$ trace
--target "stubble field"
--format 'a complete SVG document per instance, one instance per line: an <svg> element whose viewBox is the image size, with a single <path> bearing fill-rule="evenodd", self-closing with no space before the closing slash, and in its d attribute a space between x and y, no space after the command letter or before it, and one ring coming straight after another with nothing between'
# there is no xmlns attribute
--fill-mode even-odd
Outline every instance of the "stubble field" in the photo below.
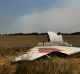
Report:
<svg viewBox="0 0 80 74"><path fill-rule="evenodd" d="M39 74L37 73L42 74L42 73L47 74L80 74L80 58L71 59L57 58L50 60L35 61L31 62L27 61L22 63L20 63L17 65L16 66L10 65L11 60L15 58L15 57L20 55L22 54L30 48L31 48L37 45L38 42L48 41L48 39L47 35L28 35L24 36L0 36L0 73L3 74ZM63 37L64 41L66 41L73 45L73 46L80 47L80 35L64 35ZM6 71L3 70L7 69L6 70ZM36 64L36 68L35 66ZM9 69L10 67L10 71ZM43 69L40 69L41 68Z"/></svg>

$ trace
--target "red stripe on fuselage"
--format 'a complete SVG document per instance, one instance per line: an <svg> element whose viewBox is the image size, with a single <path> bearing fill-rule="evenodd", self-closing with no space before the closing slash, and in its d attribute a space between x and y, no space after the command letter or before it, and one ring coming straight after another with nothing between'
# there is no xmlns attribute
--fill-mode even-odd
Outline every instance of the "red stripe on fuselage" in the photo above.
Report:
<svg viewBox="0 0 80 74"><path fill-rule="evenodd" d="M54 49L50 50L52 49L46 50L42 49L44 50L39 50L39 53L45 53L56 52L63 51L61 50L54 50L56 49L52 50Z"/></svg>

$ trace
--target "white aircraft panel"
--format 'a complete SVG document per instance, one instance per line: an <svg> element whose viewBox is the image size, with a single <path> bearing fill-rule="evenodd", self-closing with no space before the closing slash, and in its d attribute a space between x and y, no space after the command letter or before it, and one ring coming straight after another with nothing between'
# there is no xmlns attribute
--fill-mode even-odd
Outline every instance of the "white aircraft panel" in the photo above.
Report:
<svg viewBox="0 0 80 74"><path fill-rule="evenodd" d="M64 50L59 52L61 52L64 53L68 55L74 54L80 52L80 48L76 47L72 47L60 46L55 46L53 47L60 50Z"/></svg>
<svg viewBox="0 0 80 74"><path fill-rule="evenodd" d="M49 38L50 38L50 42L63 42L63 40L62 35L57 35L56 33L52 32L48 32Z"/></svg>
<svg viewBox="0 0 80 74"><path fill-rule="evenodd" d="M33 60L43 56L49 53L39 53L39 51L38 47L36 47L32 49L28 52L27 52L24 54L14 59L13 62L15 62L23 60Z"/></svg>
<svg viewBox="0 0 80 74"><path fill-rule="evenodd" d="M41 48L45 48L43 49L47 48L50 49L48 48L52 49L53 47L53 50L57 49L58 50L62 50L58 52L60 52L64 53L68 55L74 54L80 52L80 48L76 47L72 47L62 46L39 46L41 47L37 47L30 49L30 51L25 53L25 54L22 55L14 59L13 62L24 60L33 60L41 57L45 55L50 53L51 52L45 53L40 53L39 50ZM45 49L45 51L46 51L46 50ZM53 52L53 51L52 50L52 52Z"/></svg>
<svg viewBox="0 0 80 74"><path fill-rule="evenodd" d="M72 47L64 46L42 46L38 47L35 48L53 48L59 50L63 50L58 52L60 52L64 53L68 55L69 55L80 52L80 48L76 47Z"/></svg>

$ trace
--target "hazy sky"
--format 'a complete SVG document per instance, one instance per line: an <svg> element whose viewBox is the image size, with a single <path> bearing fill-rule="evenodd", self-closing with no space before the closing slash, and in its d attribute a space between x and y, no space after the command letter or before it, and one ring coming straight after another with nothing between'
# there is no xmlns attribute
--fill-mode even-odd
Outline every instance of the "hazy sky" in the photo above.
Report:
<svg viewBox="0 0 80 74"><path fill-rule="evenodd" d="M80 0L0 0L0 33L14 33L21 32L25 33L36 32L45 32L49 31L60 32L75 32L80 31Z"/></svg>

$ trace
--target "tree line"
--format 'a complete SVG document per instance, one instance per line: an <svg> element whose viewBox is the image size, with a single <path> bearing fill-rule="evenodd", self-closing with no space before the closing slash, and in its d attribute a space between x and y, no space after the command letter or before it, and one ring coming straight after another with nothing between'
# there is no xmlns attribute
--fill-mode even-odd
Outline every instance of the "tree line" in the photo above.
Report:
<svg viewBox="0 0 80 74"><path fill-rule="evenodd" d="M76 32L70 33L63 33L59 32L56 34L61 35L80 35L80 32Z"/></svg>
<svg viewBox="0 0 80 74"><path fill-rule="evenodd" d="M40 33L34 32L32 33L18 33L10 34L12 33L8 34L0 34L0 36L17 36L24 35L22 36L29 35L47 35L47 31L46 33ZM63 33L59 32L56 34L61 35L80 35L80 32L68 33Z"/></svg>
<svg viewBox="0 0 80 74"><path fill-rule="evenodd" d="M16 36L24 35L22 36L29 35L47 35L47 33L40 33L35 32L31 33L15 33L11 34L13 33L7 34L0 34L0 36L15 36L18 35Z"/></svg>

